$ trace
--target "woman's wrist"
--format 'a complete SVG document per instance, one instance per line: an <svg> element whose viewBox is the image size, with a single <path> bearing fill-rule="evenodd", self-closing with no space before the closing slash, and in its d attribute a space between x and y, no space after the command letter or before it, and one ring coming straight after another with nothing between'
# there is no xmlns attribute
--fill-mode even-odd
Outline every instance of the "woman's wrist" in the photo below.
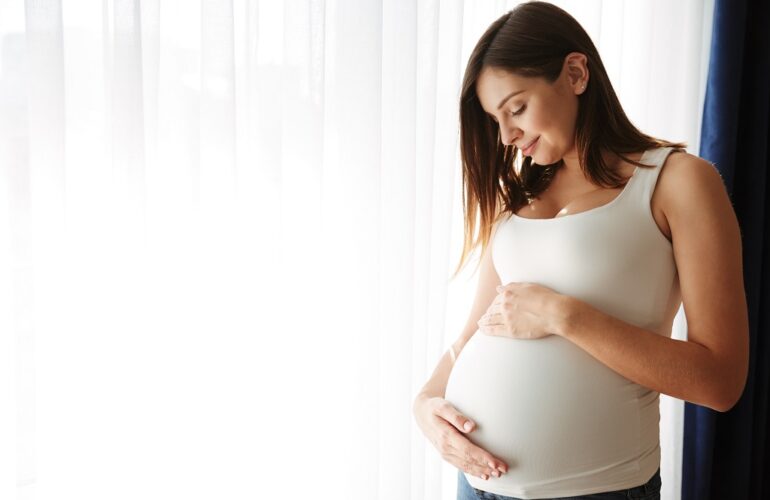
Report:
<svg viewBox="0 0 770 500"><path fill-rule="evenodd" d="M575 319L579 312L580 307L580 303L571 296L567 295L559 295L557 303L557 309L553 317L554 322L551 329L553 333L566 338L571 324Z"/></svg>
<svg viewBox="0 0 770 500"><path fill-rule="evenodd" d="M422 405L421 404L434 396L428 393L423 390L418 393L415 397L413 403L413 413L417 413L417 408Z"/></svg>

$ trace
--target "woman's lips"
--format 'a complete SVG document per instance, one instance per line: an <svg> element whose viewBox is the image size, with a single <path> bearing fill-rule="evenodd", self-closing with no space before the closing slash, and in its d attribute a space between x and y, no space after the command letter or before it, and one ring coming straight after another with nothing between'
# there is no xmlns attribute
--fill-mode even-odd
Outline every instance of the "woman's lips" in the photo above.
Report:
<svg viewBox="0 0 770 500"><path fill-rule="evenodd" d="M531 156L531 154L535 148L539 140L539 137L533 141L530 145L525 148L527 149L522 149L522 154L526 156Z"/></svg>

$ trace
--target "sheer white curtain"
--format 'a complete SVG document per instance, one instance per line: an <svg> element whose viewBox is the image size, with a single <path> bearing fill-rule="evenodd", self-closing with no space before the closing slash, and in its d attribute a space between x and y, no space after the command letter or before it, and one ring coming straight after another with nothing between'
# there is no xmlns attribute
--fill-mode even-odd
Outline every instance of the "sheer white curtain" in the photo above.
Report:
<svg viewBox="0 0 770 500"><path fill-rule="evenodd" d="M465 321L475 287L472 263L457 281L447 280L460 252L461 220L457 118L459 83L472 46L488 24L518 2L155 0L5 0L0 7L0 497L25 499L180 498L280 498L454 499L456 470L442 461L412 421L411 401ZM710 30L711 2L605 1L556 2L577 17L597 43L627 113L644 132L687 143L696 154ZM678 499L682 403L661 395L664 498ZM686 335L680 310L675 336Z"/></svg>

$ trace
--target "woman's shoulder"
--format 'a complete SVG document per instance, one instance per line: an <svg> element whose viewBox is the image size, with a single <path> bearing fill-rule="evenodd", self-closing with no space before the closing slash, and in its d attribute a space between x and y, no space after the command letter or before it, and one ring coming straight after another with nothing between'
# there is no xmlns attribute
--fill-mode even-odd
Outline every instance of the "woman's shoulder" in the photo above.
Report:
<svg viewBox="0 0 770 500"><path fill-rule="evenodd" d="M688 213L693 216L705 204L711 203L709 198L726 189L721 175L714 164L698 156L689 153L683 150L675 150L670 153L666 159L660 172L655 190L656 195L659 199L661 208L668 218L676 213Z"/></svg>
<svg viewBox="0 0 770 500"><path fill-rule="evenodd" d="M676 184L680 182L687 181L696 182L705 178L717 178L722 179L714 164L700 157L687 152L682 149L676 148L669 153L662 167L658 184L674 184L671 189L681 188L689 184ZM668 181L664 180L666 177Z"/></svg>

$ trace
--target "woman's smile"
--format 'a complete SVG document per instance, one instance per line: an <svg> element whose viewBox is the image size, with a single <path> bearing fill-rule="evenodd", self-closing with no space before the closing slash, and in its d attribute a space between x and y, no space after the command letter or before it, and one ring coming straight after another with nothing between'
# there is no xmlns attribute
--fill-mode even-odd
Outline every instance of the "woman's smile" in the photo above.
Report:
<svg viewBox="0 0 770 500"><path fill-rule="evenodd" d="M523 155L527 156L531 156L538 143L539 139L539 137L529 144L526 148L521 150Z"/></svg>

